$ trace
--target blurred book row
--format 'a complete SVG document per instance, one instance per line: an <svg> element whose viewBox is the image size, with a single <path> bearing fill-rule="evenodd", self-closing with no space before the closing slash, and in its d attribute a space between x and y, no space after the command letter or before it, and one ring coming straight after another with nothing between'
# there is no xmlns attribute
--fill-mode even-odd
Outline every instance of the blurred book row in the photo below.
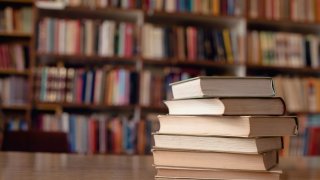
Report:
<svg viewBox="0 0 320 180"><path fill-rule="evenodd" d="M109 7L113 8L132 9L142 9L148 11L173 12L186 12L202 14L213 15L230 15L239 16L244 14L245 6L245 0L203 0L199 1L189 0L174 0L176 1L168 0L101 0L97 1L87 0L67 0L58 3L56 2L51 4L55 4L58 8L64 8L65 6L74 7L85 7L104 8ZM50 7L50 3L42 2L41 3L37 3L38 7L46 8L50 8Z"/></svg>
<svg viewBox="0 0 320 180"><path fill-rule="evenodd" d="M320 7L320 2L317 0L249 0L248 5L248 14L250 18L256 18L274 20L289 20L306 22L312 22L320 20L320 15L319 11L315 7Z"/></svg>
<svg viewBox="0 0 320 180"><path fill-rule="evenodd" d="M170 0L152 0L148 1L144 1L147 2L145 6L147 10L163 12L187 12L192 13L209 15L234 16L240 16L244 14L245 6L245 0L204 0L200 1L186 0L178 0L174 1Z"/></svg>
<svg viewBox="0 0 320 180"><path fill-rule="evenodd" d="M102 20L91 20L87 19L83 20L58 19L54 18L43 18L38 25L38 52L43 53L51 53L63 55L91 55L110 56L131 57L137 53L137 32L135 26L129 23L117 23L114 21Z"/></svg>
<svg viewBox="0 0 320 180"><path fill-rule="evenodd" d="M279 76L274 78L275 86L277 90L277 96L283 97L287 105L287 110L290 112L308 112L312 113L320 112L320 100L319 102L320 96L320 80L317 78L302 78L296 77L292 78L288 77L283 77Z"/></svg>
<svg viewBox="0 0 320 180"><path fill-rule="evenodd" d="M28 62L29 48L20 44L12 44L8 43L10 44L0 44L0 69L13 69L15 70L22 71L26 69L26 63Z"/></svg>
<svg viewBox="0 0 320 180"><path fill-rule="evenodd" d="M31 33L32 31L32 8L27 7L19 8L13 8L8 6L3 9L1 7L0 12L0 32L4 32L11 33L15 32L18 33Z"/></svg>
<svg viewBox="0 0 320 180"><path fill-rule="evenodd" d="M320 136L320 116L318 115L303 115L299 116L299 131L298 136L284 139L285 144L287 144L288 148L285 148L284 155L295 156L319 156L320 154L320 144L319 140Z"/></svg>
<svg viewBox="0 0 320 180"><path fill-rule="evenodd" d="M248 41L248 59L250 64L255 64L270 65L282 67L311 67L315 68L319 67L320 58L319 54L320 50L320 43L318 35L306 35L295 33L276 32L254 31L249 32L247 37Z"/></svg>
<svg viewBox="0 0 320 180"><path fill-rule="evenodd" d="M42 102L61 102L83 104L94 104L99 105L103 104L108 105L123 105L136 104L138 100L136 95L138 92L138 73L125 69L79 69L59 67L61 68L53 67L44 67L37 70L36 85L36 99Z"/></svg>
<svg viewBox="0 0 320 180"><path fill-rule="evenodd" d="M64 113L60 116L49 114L43 114L38 116L33 123L35 129L43 131L52 132L57 131L62 132L66 132L68 135L71 152L86 153L103 153L126 154L149 154L152 146L151 132L154 132L158 127L158 122L150 119L137 120L124 116L111 116L104 114L93 114L88 116L86 115Z"/></svg>
<svg viewBox="0 0 320 180"><path fill-rule="evenodd" d="M22 77L10 76L11 77L1 78L0 81L0 89L1 105L9 106L22 105L26 105L28 101L29 84L28 83L26 79Z"/></svg>
<svg viewBox="0 0 320 180"><path fill-rule="evenodd" d="M244 61L244 54L239 41L240 37L237 31L232 31L227 29L221 30L212 28L190 27L163 27L150 24L145 24L142 29L142 56L146 58L176 58L181 61L188 61L205 60L224 61L230 63L239 63Z"/></svg>

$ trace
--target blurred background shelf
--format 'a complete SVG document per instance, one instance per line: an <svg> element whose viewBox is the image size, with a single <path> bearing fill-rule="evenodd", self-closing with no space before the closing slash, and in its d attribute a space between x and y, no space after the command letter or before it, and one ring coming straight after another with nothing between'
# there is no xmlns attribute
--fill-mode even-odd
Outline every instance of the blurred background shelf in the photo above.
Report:
<svg viewBox="0 0 320 180"><path fill-rule="evenodd" d="M154 6L143 1L136 0L126 4L120 2L103 6L96 1L79 1L79 4L63 4L61 9L37 7L35 1L25 0L0 0L0 13L12 14L11 22L5 22L6 26L13 26L11 33L0 30L0 60L4 53L9 59L4 63L0 61L0 66L8 66L7 62L13 62L10 67L0 69L0 81L12 83L8 92L21 89L28 100L24 106L2 106L5 123L12 121L27 122L28 131L62 131L60 122L67 119L69 123L74 120L85 127L91 124L102 122L96 118L100 117L107 123L111 122L115 133L126 127L134 130L136 139L145 142L150 138L149 129L157 130L157 114L167 114L168 112L162 101L173 97L168 83L192 77L205 75L242 76L273 76L279 96L284 98L288 105L288 115L299 115L299 124L308 124L300 129L300 135L285 142L292 146L282 154L295 156L308 155L302 152L305 145L298 145L300 141L310 144L304 135L311 129L320 126L320 100L318 95L320 91L320 13L305 10L309 8L301 1L303 5L294 9L284 6L277 8L270 6L271 1L241 0L234 0L236 6L228 8L228 0L218 6L204 6L198 9L191 7L177 7L171 9L164 5ZM31 29L31 33L21 33L17 24L18 11L26 7L31 17L27 25ZM90 103L64 103L69 90L82 101L84 95ZM133 154L147 154L151 152L140 149L150 149L150 141L143 147L137 148ZM129 99L130 105L117 105L117 103L105 103L105 101L115 102ZM17 60L23 60L24 71L17 71ZM300 66L290 67L288 61L294 59ZM277 60L288 63L278 67ZM101 98L101 104L111 105L93 105ZM48 99L56 99L57 102L44 102ZM250 3L265 3L255 7ZM43 123L52 128L44 130ZM291 12L302 7L304 11ZM24 87L18 87L22 82L28 85ZM122 149L118 154L123 154L128 151ZM17 110L22 118L16 118ZM271 7L272 12L267 11L267 7ZM18 77L20 83L14 83ZM72 152L80 151L74 148ZM16 50L18 44L21 49ZM80 152L87 152L87 148ZM19 55L18 59L13 55Z"/></svg>

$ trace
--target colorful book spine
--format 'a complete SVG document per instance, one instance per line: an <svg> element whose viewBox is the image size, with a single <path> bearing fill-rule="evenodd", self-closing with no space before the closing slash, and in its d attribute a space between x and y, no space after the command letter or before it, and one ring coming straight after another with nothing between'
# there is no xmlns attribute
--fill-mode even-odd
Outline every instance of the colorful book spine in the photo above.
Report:
<svg viewBox="0 0 320 180"><path fill-rule="evenodd" d="M98 69L91 69L89 70L59 67L44 67L38 69L36 80L36 96L38 101L45 102L61 102L70 103L103 105L123 105L136 104L137 102L136 94L138 91L138 76L136 72L125 69L114 69L110 70Z"/></svg>
<svg viewBox="0 0 320 180"><path fill-rule="evenodd" d="M4 105L14 106L17 105L26 105L29 100L29 96L28 98L29 92L29 87L27 79L22 77L10 76L12 77L1 78L0 81L0 89L1 103Z"/></svg>
<svg viewBox="0 0 320 180"><path fill-rule="evenodd" d="M26 68L26 64L28 64L29 60L29 54L28 47L18 44L2 44L4 43L0 44L0 70L3 69L7 69L20 71L24 71Z"/></svg>
<svg viewBox="0 0 320 180"><path fill-rule="evenodd" d="M114 117L103 114L99 114L88 116L76 114L62 113L64 114L60 117L50 114L42 114L35 118L33 124L37 130L47 131L56 131L67 132L69 139L69 143L71 152L92 154L95 153L129 154L150 154L153 141L152 143L151 133L159 128L158 122L155 120L133 120L123 116L119 117Z"/></svg>
<svg viewBox="0 0 320 180"><path fill-rule="evenodd" d="M242 58L238 44L240 43L241 36L235 31L227 30L229 29L220 30L209 28L191 27L193 26L183 27L162 27L149 24L145 24L142 28L142 55L144 58L157 59L177 59L183 61L198 61L202 60L223 61L230 63L240 63L244 62L244 58Z"/></svg>
<svg viewBox="0 0 320 180"><path fill-rule="evenodd" d="M320 146L319 142L320 132L320 116L318 115L300 115L298 119L299 119L299 131L298 136L294 137L291 137L291 138L287 140L288 146L288 147L287 151L285 155L288 156L316 156L320 155Z"/></svg>
<svg viewBox="0 0 320 180"><path fill-rule="evenodd" d="M281 20L288 20L306 22L312 22L319 21L320 15L315 7L319 7L319 0L303 0L305 1L297 0L248 0L248 14L250 18L255 19Z"/></svg>
<svg viewBox="0 0 320 180"><path fill-rule="evenodd" d="M249 32L247 37L248 43L248 60L250 64L267 65L282 66L289 67L310 67L315 68L319 67L319 63L320 43L318 35L306 35L294 33L281 32L253 31Z"/></svg>
<svg viewBox="0 0 320 180"><path fill-rule="evenodd" d="M6 117L6 122L4 126L6 132L7 131L27 131L29 129L27 121L25 119L17 117Z"/></svg>
<svg viewBox="0 0 320 180"><path fill-rule="evenodd" d="M146 9L150 11L169 12L193 13L198 14L214 15L219 16L219 15L236 16L240 16L244 14L245 9L244 9L246 1L244 0L203 0L199 1L193 0L178 0L174 1L168 0L163 0L159 1L155 0L151 0L151 3L145 3L145 5Z"/></svg>
<svg viewBox="0 0 320 180"><path fill-rule="evenodd" d="M107 57L119 56L120 57L132 57L136 55L135 47L137 46L136 37L138 32L135 25L128 23L117 23L113 21L105 20L106 21L94 20L70 20L51 18L43 18L38 25L38 53L51 53L61 55L85 55L89 56L96 55Z"/></svg>
<svg viewBox="0 0 320 180"><path fill-rule="evenodd" d="M19 8L7 6L8 7L2 7L0 10L0 32L17 33L31 33L32 31L32 23L33 15L32 8L28 7L25 7Z"/></svg>

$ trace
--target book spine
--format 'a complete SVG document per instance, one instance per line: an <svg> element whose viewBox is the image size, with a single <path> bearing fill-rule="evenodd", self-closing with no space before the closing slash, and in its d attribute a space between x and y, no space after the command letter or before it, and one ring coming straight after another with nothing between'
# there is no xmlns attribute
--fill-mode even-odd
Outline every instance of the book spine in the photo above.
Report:
<svg viewBox="0 0 320 180"><path fill-rule="evenodd" d="M93 105L97 104L112 105L126 105L133 104L137 102L136 94L138 93L138 77L137 73L126 69L116 69L106 72L102 69L84 71L83 69L66 68L60 67L43 67L38 70L37 79L36 92L39 92L39 101L64 102L71 103L75 102L79 104L89 104Z"/></svg>

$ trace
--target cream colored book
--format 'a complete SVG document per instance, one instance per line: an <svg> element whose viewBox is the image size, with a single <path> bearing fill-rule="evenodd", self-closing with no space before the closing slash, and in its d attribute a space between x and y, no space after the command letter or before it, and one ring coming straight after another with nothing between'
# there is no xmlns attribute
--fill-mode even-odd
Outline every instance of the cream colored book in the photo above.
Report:
<svg viewBox="0 0 320 180"><path fill-rule="evenodd" d="M244 137L255 137L278 136L289 136L296 135L298 126L296 117L290 116L281 116L283 117L275 116L181 116L163 115L159 115L158 117L160 124L159 133L164 134L196 135L205 136L221 136Z"/></svg>
<svg viewBox="0 0 320 180"><path fill-rule="evenodd" d="M270 151L265 153L259 154L229 153L209 151L182 150L164 149L157 148L153 150L154 165L159 166L183 167L190 168L206 168L236 170L257 170L255 171L269 170L277 164L278 160L278 156L277 151Z"/></svg>
<svg viewBox="0 0 320 180"><path fill-rule="evenodd" d="M156 148L177 149L185 150L183 149L196 150L201 150L221 152L242 153L252 153L256 154L273 150L278 150L282 149L282 141L281 137L274 137L252 138L225 137L207 136L181 135L161 134L154 134L155 144Z"/></svg>
<svg viewBox="0 0 320 180"><path fill-rule="evenodd" d="M156 179L161 180L169 179L167 180L177 179L181 180L182 179L197 179L201 180L216 179L224 179L228 180L235 179L260 180L279 180L282 173L282 171L277 167L270 169L272 170L266 171L245 171L235 170L213 169L191 168L177 167L173 167L158 166L154 167L157 169Z"/></svg>
<svg viewBox="0 0 320 180"><path fill-rule="evenodd" d="M193 78L177 82L170 84L173 94L174 99L178 99L210 97L270 97L275 95L275 92L272 79L267 77L228 77L206 76L201 76L199 77Z"/></svg>

